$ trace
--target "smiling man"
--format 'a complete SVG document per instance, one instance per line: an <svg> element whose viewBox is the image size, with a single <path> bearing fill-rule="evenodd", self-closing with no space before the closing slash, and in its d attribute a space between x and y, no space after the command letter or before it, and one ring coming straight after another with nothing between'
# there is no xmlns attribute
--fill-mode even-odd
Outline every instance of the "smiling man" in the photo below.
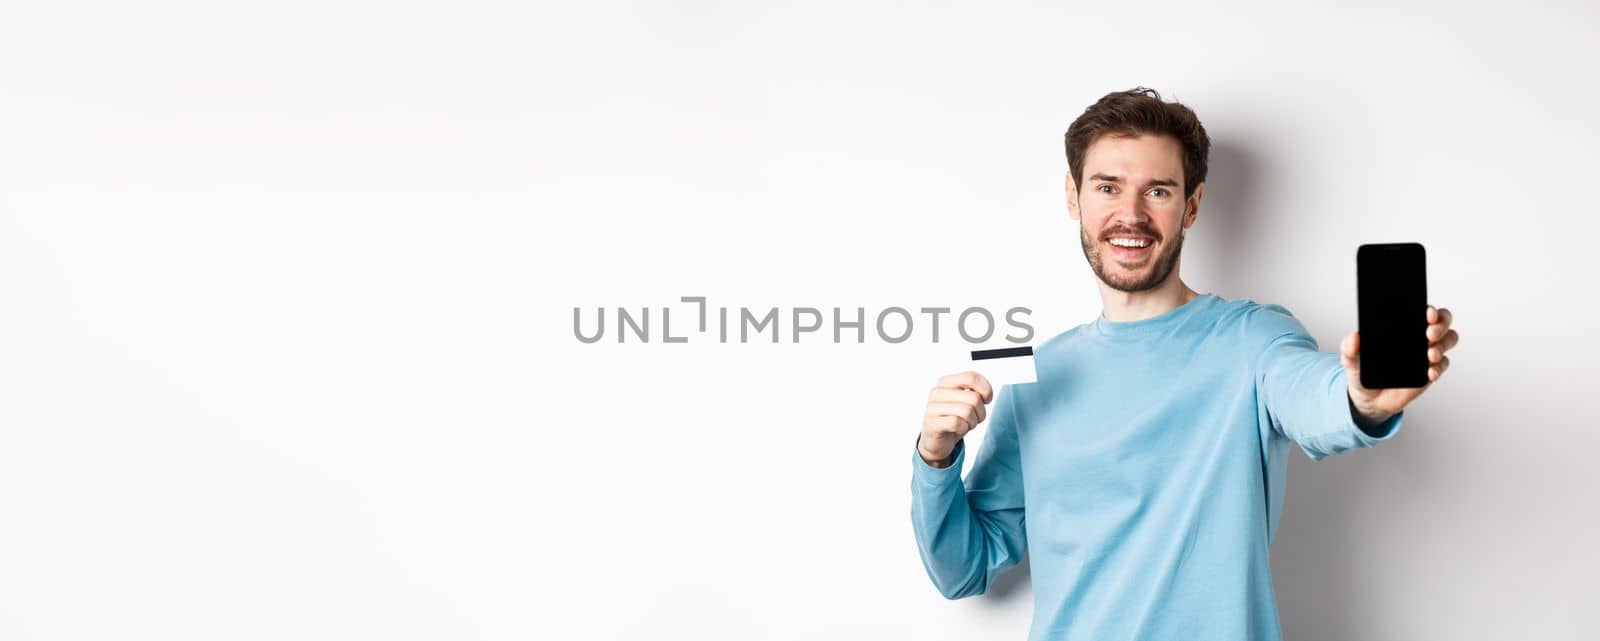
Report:
<svg viewBox="0 0 1600 641"><path fill-rule="evenodd" d="M1196 223L1204 190L1209 138L1192 110L1143 87L1105 96L1073 122L1066 133L1068 211L1080 225L1080 246L1098 281L1104 309L1093 321L1062 332L1035 349L1037 383L995 389L975 371L943 376L930 393L912 461L912 522L923 564L939 592L951 599L983 594L996 576L1030 553L1035 608L1029 638L1107 641L1165 639L1281 639L1268 559L1283 503L1287 460L1292 443L1314 460L1372 446L1398 433L1406 406L1442 376L1459 337L1448 309L1426 307L1430 384L1421 388L1370 390L1359 384L1359 335L1347 334L1339 354L1324 353L1299 321L1283 306L1197 293L1179 278L1184 232ZM969 473L963 481L964 435L987 420L988 426Z"/></svg>

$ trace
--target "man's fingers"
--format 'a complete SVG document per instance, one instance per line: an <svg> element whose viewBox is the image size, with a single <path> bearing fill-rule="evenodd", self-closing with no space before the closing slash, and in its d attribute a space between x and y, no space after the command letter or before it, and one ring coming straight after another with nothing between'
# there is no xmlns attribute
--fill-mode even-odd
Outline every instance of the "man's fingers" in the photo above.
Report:
<svg viewBox="0 0 1600 641"><path fill-rule="evenodd" d="M980 424L986 417L986 408L979 393L973 390L967 389L940 387L935 387L930 392L929 401L938 401L964 403L977 409L978 420Z"/></svg>
<svg viewBox="0 0 1600 641"><path fill-rule="evenodd" d="M1459 341L1459 333L1455 330L1450 330L1439 340L1430 345L1428 352L1429 362L1432 363L1437 362L1443 357L1445 352L1453 348Z"/></svg>
<svg viewBox="0 0 1600 641"><path fill-rule="evenodd" d="M959 440L987 418L986 403L993 399L993 389L982 375L974 371L967 371L941 377L934 388L930 390L924 418L923 434L950 434Z"/></svg>
<svg viewBox="0 0 1600 641"><path fill-rule="evenodd" d="M932 428L935 433L948 433L960 438L973 428L964 418L957 416L941 415L927 419L928 426Z"/></svg>
<svg viewBox="0 0 1600 641"><path fill-rule="evenodd" d="M970 425L976 426L980 422L980 416L976 408L972 405L960 402L947 402L933 401L928 404L927 416L958 416L967 420Z"/></svg>
<svg viewBox="0 0 1600 641"><path fill-rule="evenodd" d="M1357 367L1359 350L1359 336L1357 332L1352 332L1345 337L1341 344L1341 361L1346 368L1353 368Z"/></svg>
<svg viewBox="0 0 1600 641"><path fill-rule="evenodd" d="M942 377L937 384L938 387L962 388L971 389L979 393L985 403L992 401L993 397L993 388L984 376L975 371L966 371Z"/></svg>
<svg viewBox="0 0 1600 641"><path fill-rule="evenodd" d="M1449 331L1453 316L1447 308L1440 308L1436 315L1436 320L1431 322L1426 329L1426 335L1429 342L1432 343L1437 341Z"/></svg>
<svg viewBox="0 0 1600 641"><path fill-rule="evenodd" d="M1429 368L1429 378L1430 382L1437 381L1448 368L1451 360L1446 356L1443 356L1438 362Z"/></svg>

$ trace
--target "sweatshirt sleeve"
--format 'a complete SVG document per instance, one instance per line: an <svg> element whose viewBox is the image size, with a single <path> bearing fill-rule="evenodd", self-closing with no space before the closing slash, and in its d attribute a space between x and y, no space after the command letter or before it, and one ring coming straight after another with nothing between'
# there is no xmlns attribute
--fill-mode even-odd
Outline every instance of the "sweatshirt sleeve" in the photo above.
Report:
<svg viewBox="0 0 1600 641"><path fill-rule="evenodd" d="M1022 475L1013 394L1003 385L989 414L983 444L964 483L960 477L966 450L964 439L956 444L951 465L943 469L929 466L913 448L913 465L911 518L921 560L935 587L949 600L983 594L1002 571L1019 563L1026 547Z"/></svg>
<svg viewBox="0 0 1600 641"><path fill-rule="evenodd" d="M1314 460L1373 446L1396 435L1403 421L1403 411L1381 423L1362 429L1355 421L1348 394L1347 375L1338 354L1319 352L1317 343L1300 322L1280 305L1261 305L1252 310L1252 326L1267 342L1256 359L1253 370L1258 396L1265 407L1275 435L1293 440Z"/></svg>

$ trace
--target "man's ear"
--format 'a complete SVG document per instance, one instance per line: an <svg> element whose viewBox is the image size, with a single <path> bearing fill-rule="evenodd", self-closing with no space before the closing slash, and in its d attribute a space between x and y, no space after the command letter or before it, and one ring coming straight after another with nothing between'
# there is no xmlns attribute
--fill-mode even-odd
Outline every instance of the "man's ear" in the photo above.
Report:
<svg viewBox="0 0 1600 641"><path fill-rule="evenodd" d="M1078 196L1076 184L1070 172L1066 174L1066 187L1067 203L1070 217L1075 221L1080 220L1080 213L1078 210Z"/></svg>
<svg viewBox="0 0 1600 641"><path fill-rule="evenodd" d="M1186 229L1192 226L1197 218L1199 207L1203 194L1205 183L1203 182L1197 185L1195 191L1189 198L1186 203L1186 211L1183 226Z"/></svg>

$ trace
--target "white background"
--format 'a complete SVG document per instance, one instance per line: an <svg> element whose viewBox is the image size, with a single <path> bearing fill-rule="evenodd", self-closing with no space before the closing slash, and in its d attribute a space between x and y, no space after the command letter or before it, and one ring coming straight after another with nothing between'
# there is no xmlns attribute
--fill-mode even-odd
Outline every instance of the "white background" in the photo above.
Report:
<svg viewBox="0 0 1600 641"><path fill-rule="evenodd" d="M1273 569L1286 636L1295 639L1590 639L1597 600L1595 313L1598 25L1595 4L1340 3L1339 9L1180 3L1084 3L1072 9L990 3L409 3L6 2L0 16L0 637L8 639L1022 639L1032 605L1023 569L985 596L951 602L938 596L918 560L909 520L910 457L927 387L960 364L961 341L847 344L580 343L572 336L572 308L674 306L681 295L742 307L1030 306L1039 341L1094 317L1101 303L1064 207L1062 133L1101 94L1144 84L1196 108L1214 140L1207 194L1184 253L1183 277L1196 290L1287 305L1330 352L1355 325L1354 248L1364 242L1418 241L1428 246L1430 301L1454 310L1462 340L1447 376L1409 409L1405 433L1377 448L1314 464L1296 449Z"/></svg>

